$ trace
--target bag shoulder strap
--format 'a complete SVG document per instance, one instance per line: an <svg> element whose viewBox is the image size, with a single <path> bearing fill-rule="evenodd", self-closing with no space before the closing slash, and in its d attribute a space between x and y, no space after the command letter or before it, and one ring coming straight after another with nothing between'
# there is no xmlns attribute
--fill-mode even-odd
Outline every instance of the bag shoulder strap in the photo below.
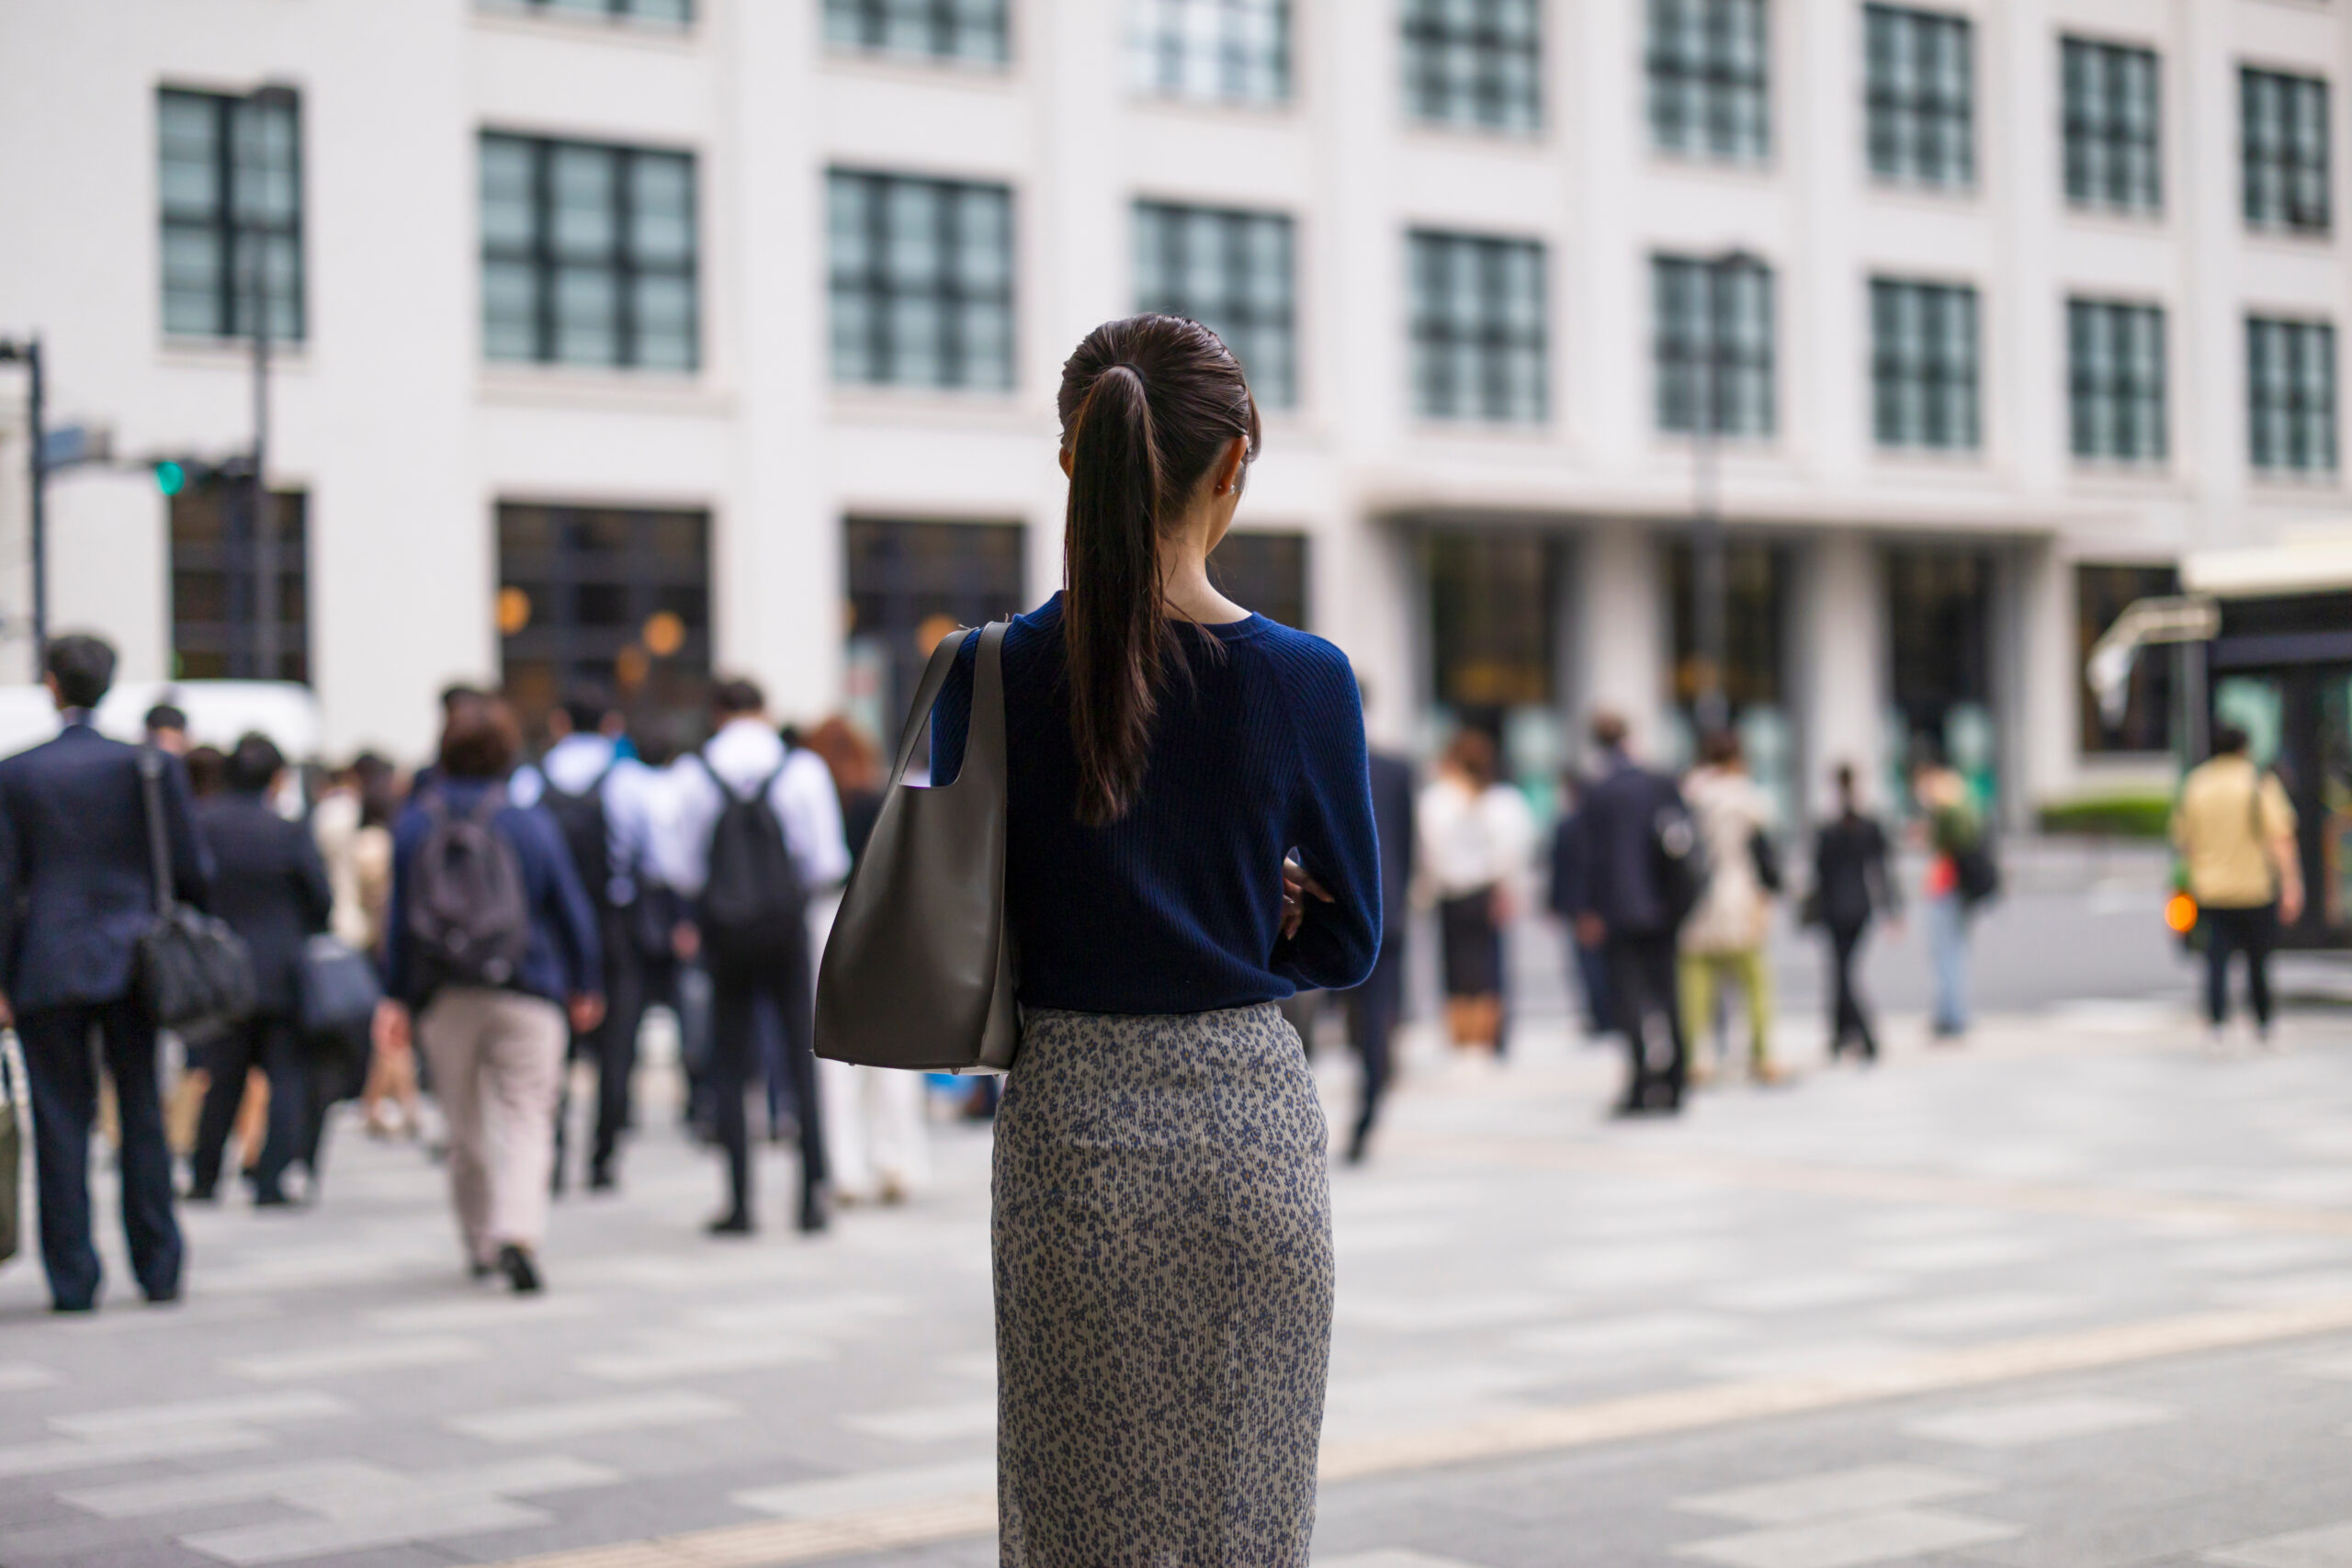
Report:
<svg viewBox="0 0 2352 1568"><path fill-rule="evenodd" d="M162 795L163 755L152 747L141 747L137 760L141 781L157 915L169 915L174 903L175 887Z"/></svg>
<svg viewBox="0 0 2352 1568"><path fill-rule="evenodd" d="M1001 681L1001 646L1009 623L993 621L980 630L974 677L971 715L967 728L966 757L967 767L977 740L986 742L990 756L1002 756L1004 722ZM900 786L934 706L971 629L960 628L942 638L935 647L904 721L892 772L885 787L886 793Z"/></svg>

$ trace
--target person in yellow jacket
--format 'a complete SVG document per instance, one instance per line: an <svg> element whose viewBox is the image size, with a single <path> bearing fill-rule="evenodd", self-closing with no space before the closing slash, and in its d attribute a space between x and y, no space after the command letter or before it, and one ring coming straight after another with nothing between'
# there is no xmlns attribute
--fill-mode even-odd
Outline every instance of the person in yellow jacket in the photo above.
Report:
<svg viewBox="0 0 2352 1568"><path fill-rule="evenodd" d="M2208 1012L2217 1041L2228 1017L2228 964L2233 952L2245 954L2249 997L2259 1038L2267 1040L2273 1015L2267 963L2282 923L2290 927L2300 919L2304 900L2294 811L2278 779L2253 763L2245 729L2223 725L2215 735L2212 757L2188 773L2172 818L2171 836L2185 863L2188 891L2198 905L2206 939Z"/></svg>

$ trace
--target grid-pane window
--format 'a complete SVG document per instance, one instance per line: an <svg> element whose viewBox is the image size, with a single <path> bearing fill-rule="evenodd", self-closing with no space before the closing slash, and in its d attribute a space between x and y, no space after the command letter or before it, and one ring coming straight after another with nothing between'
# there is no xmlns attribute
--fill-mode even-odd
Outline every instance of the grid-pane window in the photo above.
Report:
<svg viewBox="0 0 2352 1568"><path fill-rule="evenodd" d="M985 64L1001 64L1009 56L1007 0L824 0L824 33L830 46L845 51L908 55Z"/></svg>
<svg viewBox="0 0 2352 1568"><path fill-rule="evenodd" d="M1767 436L1775 430L1773 278L1770 269L1758 263L1659 256L1653 260L1654 346L1657 426L1666 432L1694 433L1706 429L1733 435Z"/></svg>
<svg viewBox="0 0 2352 1568"><path fill-rule="evenodd" d="M268 526L254 527L251 488L243 479L215 479L182 490L169 503L171 609L175 678L307 681L307 497L301 492L272 492L268 497Z"/></svg>
<svg viewBox="0 0 2352 1568"><path fill-rule="evenodd" d="M2166 368L2164 312L2159 307L2075 299L2067 304L2072 449L2076 457L2143 462L2162 460L2166 455Z"/></svg>
<svg viewBox="0 0 2352 1568"><path fill-rule="evenodd" d="M2327 231L2331 224L2328 87L2323 79L2247 68L2241 71L2241 125L2245 219L2253 227L2312 233Z"/></svg>
<svg viewBox="0 0 2352 1568"><path fill-rule="evenodd" d="M2150 50L2067 37L2062 44L2064 192L2072 204L2130 213L2151 213L2162 209L2158 56Z"/></svg>
<svg viewBox="0 0 2352 1568"><path fill-rule="evenodd" d="M1872 4L1865 7L1867 144L1870 168L1879 178L1939 187L1965 186L1973 181L1973 46L1971 25L1963 17Z"/></svg>
<svg viewBox="0 0 2352 1568"><path fill-rule="evenodd" d="M1873 345L1872 373L1875 440L1882 446L1973 450L1980 445L1980 378L1977 293L1971 288L1873 278L1871 287Z"/></svg>
<svg viewBox="0 0 2352 1568"><path fill-rule="evenodd" d="M1147 92L1196 100L1275 104L1289 98L1291 87L1290 0L1134 0L1131 63L1136 85Z"/></svg>
<svg viewBox="0 0 2352 1568"><path fill-rule="evenodd" d="M1205 563L1213 584L1237 604L1282 625L1306 630L1308 626L1308 539L1305 534L1287 532L1228 531L1213 551Z"/></svg>
<svg viewBox="0 0 2352 1568"><path fill-rule="evenodd" d="M630 713L649 716L700 713L704 709L711 664L708 518L703 511L503 503L497 506L500 587L497 604L503 686L533 728L549 709L582 687L615 693Z"/></svg>
<svg viewBox="0 0 2352 1568"><path fill-rule="evenodd" d="M2079 747L2086 754L2163 752L2171 750L2175 703L2176 649L2159 646L2143 649L2132 666L2120 718L2110 725L2085 675L2078 679ZM2084 671L2096 643L2131 605L2141 599L2176 595L2180 588L2177 570L2168 566L2080 563L2075 568L2077 626L2076 671Z"/></svg>
<svg viewBox="0 0 2352 1568"><path fill-rule="evenodd" d="M1421 119L1510 131L1533 131L1542 118L1540 0L1404 0L1402 36L1406 104L1408 114Z"/></svg>
<svg viewBox="0 0 2352 1568"><path fill-rule="evenodd" d="M2248 383L2251 460L2256 469L2289 472L2334 472L2337 466L2335 344L2333 325L2323 321L2249 318L2247 323Z"/></svg>
<svg viewBox="0 0 2352 1568"><path fill-rule="evenodd" d="M480 141L484 350L489 359L682 370L695 369L699 359L695 168L690 154L485 133Z"/></svg>
<svg viewBox="0 0 2352 1568"><path fill-rule="evenodd" d="M1012 384L1012 269L1010 191L1004 186L834 170L829 180L831 363L836 382L1001 389Z"/></svg>
<svg viewBox="0 0 2352 1568"><path fill-rule="evenodd" d="M1415 408L1421 417L1531 423L1544 419L1547 407L1547 347L1544 248L1538 243L1424 231L1409 236Z"/></svg>
<svg viewBox="0 0 2352 1568"><path fill-rule="evenodd" d="M937 640L957 629L1019 614L1026 599L1024 528L1016 524L855 517L846 520L844 545L850 624L846 649L846 711L869 735L895 740Z"/></svg>
<svg viewBox="0 0 2352 1568"><path fill-rule="evenodd" d="M1296 371L1293 224L1285 216L1146 203L1136 207L1137 310L1197 320L1219 334L1242 365L1257 399L1269 407L1291 407L1296 402Z"/></svg>
<svg viewBox="0 0 2352 1568"><path fill-rule="evenodd" d="M305 335L300 105L167 89L158 94L158 163L164 329L174 336L224 337L251 334L257 288L269 337L298 341Z"/></svg>
<svg viewBox="0 0 2352 1568"><path fill-rule="evenodd" d="M476 0L483 11L683 27L693 22L694 0Z"/></svg>
<svg viewBox="0 0 2352 1568"><path fill-rule="evenodd" d="M1766 0L1649 0L1647 64L1649 113L1654 143L1664 150L1728 160L1759 161L1770 152Z"/></svg>

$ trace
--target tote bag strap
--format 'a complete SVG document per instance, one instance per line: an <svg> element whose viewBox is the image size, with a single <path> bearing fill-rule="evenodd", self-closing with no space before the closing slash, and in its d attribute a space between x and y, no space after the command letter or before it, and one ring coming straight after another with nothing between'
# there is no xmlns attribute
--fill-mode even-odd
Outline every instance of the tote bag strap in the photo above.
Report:
<svg viewBox="0 0 2352 1568"><path fill-rule="evenodd" d="M168 917L174 905L175 889L162 795L163 756L153 748L141 748L136 763L141 776L143 811L154 888L156 914Z"/></svg>
<svg viewBox="0 0 2352 1568"><path fill-rule="evenodd" d="M986 771L977 776L1001 779L1005 750L1001 650L1007 623L994 622L983 629L976 662L973 699L967 730L964 765L958 777L973 776L975 763ZM886 790L895 791L902 783L935 704L970 629L961 628L941 639L933 651L909 709Z"/></svg>

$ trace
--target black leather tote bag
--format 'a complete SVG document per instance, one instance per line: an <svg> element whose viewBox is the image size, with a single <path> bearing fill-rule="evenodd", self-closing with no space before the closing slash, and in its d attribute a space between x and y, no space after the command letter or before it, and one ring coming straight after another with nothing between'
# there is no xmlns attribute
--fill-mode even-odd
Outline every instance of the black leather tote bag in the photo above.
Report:
<svg viewBox="0 0 2352 1568"><path fill-rule="evenodd" d="M384 997L376 967L368 956L329 933L309 936L302 950L299 976L300 1022L303 1033L314 1039L366 1041L376 1009Z"/></svg>
<svg viewBox="0 0 2352 1568"><path fill-rule="evenodd" d="M954 634L936 648L906 718L878 818L845 891L824 951L817 986L815 1043L820 1056L858 1065L931 1071L1000 1071L1011 1066L1019 1039L1013 944L1004 913L1007 761L1001 662L1004 623L991 623L979 637L967 741L961 771L953 784L926 789L906 788L903 779L964 637Z"/></svg>
<svg viewBox="0 0 2352 1568"><path fill-rule="evenodd" d="M159 1027L185 1031L200 1025L235 1021L252 1014L256 1001L255 979L246 944L221 920L176 901L162 796L163 756L146 748L139 757L156 907L154 920L138 940L134 956L135 994L148 1017Z"/></svg>

